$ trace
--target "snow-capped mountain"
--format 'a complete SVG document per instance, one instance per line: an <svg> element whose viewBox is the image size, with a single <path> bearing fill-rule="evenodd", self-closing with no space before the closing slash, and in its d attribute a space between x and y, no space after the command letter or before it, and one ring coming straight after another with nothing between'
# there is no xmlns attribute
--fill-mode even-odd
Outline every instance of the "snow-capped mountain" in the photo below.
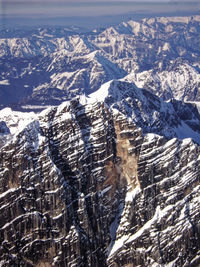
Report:
<svg viewBox="0 0 200 267"><path fill-rule="evenodd" d="M4 121L4 122L7 126L9 129L9 131L5 131L6 134L8 132L14 135L15 134L19 131L20 131L28 124L38 116L33 112L22 112L14 111L9 108L5 108L5 109L0 110L0 120Z"/></svg>
<svg viewBox="0 0 200 267"><path fill-rule="evenodd" d="M51 107L36 115L29 123L13 134L12 138L0 149L0 266L6 266L164 266L198 266L200 259L199 227L200 215L199 177L200 169L200 116L195 106L175 100L165 102L150 92L125 81L114 80L105 84L98 90L87 97L83 95L62 103L59 107Z"/></svg>
<svg viewBox="0 0 200 267"><path fill-rule="evenodd" d="M199 266L200 260L200 116L199 92L200 72L200 16L186 17L156 18L124 22L117 26L87 32L83 29L73 28L43 28L27 31L0 30L0 115L0 267L18 266L30 267L41 266L110 266L156 266L160 267ZM46 109L39 113L14 111L6 105L12 106L16 110L24 109L28 111Z"/></svg>
<svg viewBox="0 0 200 267"><path fill-rule="evenodd" d="M132 82L136 84L139 88L145 88L153 92L160 97L165 99L169 99L173 98L184 101L200 101L200 75L199 66L194 66L185 62L179 60L174 62L172 61L170 66L165 70L155 70L153 69L137 73L133 72L127 75L124 79L126 81Z"/></svg>
<svg viewBox="0 0 200 267"><path fill-rule="evenodd" d="M83 56L68 58L69 54L64 51L53 54L51 57L51 62L49 66L47 71L51 74L53 74L49 77L49 81L34 88L32 95L27 99L30 103L38 99L38 103L42 98L42 103L49 104L49 98L51 87L56 93L56 98L51 95L51 99L55 101L70 99L75 96L83 93L88 94L100 87L103 83L115 78L118 79L123 77L127 73L122 69L121 69L112 61L107 59L104 52L96 51L90 53ZM65 72L62 70L65 69Z"/></svg>
<svg viewBox="0 0 200 267"><path fill-rule="evenodd" d="M14 111L9 108L5 108L1 110L0 111L0 149L6 143L13 138L13 136L22 130L27 125L32 121L36 119L37 117L37 115L33 112L22 112Z"/></svg>
<svg viewBox="0 0 200 267"><path fill-rule="evenodd" d="M169 99L173 97L180 100L199 101L199 71L200 52L199 48L200 20L199 16L181 17L143 19L138 22L132 21L124 22L119 25L100 30L89 32L85 32L78 29L40 29L24 33L10 33L0 32L0 104L5 105L11 104L29 105L33 104L37 105L58 104L65 100L84 93L89 94L95 91L104 83L114 79L124 78L155 92L159 96Z"/></svg>
<svg viewBox="0 0 200 267"><path fill-rule="evenodd" d="M194 141L200 144L200 128L199 124L200 120L200 115L195 104L186 103L173 99L167 102L163 101L155 95L144 89L140 89L131 83L115 80L114 80L104 85L94 93L90 95L91 99L94 99L102 101L108 106L114 110L118 110L123 113L126 117L131 119L137 126L142 128L144 133L150 132L164 136L167 138L171 138L176 137L182 139L192 137Z"/></svg>

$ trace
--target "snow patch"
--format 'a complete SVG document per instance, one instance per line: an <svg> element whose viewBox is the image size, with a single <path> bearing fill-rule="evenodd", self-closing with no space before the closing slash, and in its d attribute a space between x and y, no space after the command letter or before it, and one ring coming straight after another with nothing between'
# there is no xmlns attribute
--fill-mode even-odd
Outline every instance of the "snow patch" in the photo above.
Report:
<svg viewBox="0 0 200 267"><path fill-rule="evenodd" d="M187 124L182 121L180 125L176 128L175 127L175 132L177 136L179 139L183 139L190 138L191 141L191 138L196 142L199 144L200 144L200 134L197 132L191 129Z"/></svg>
<svg viewBox="0 0 200 267"><path fill-rule="evenodd" d="M7 126L10 130L11 134L16 134L16 133L21 131L31 122L37 118L37 115L33 112L22 112L14 111L10 108L4 108L6 109L0 110L0 121L5 121L5 122Z"/></svg>
<svg viewBox="0 0 200 267"><path fill-rule="evenodd" d="M136 196L136 195L140 193L141 191L140 187L138 187L134 188L132 191L128 191L126 195L125 202L132 202L133 200Z"/></svg>
<svg viewBox="0 0 200 267"><path fill-rule="evenodd" d="M0 85L10 85L9 81L7 80L1 80L0 83Z"/></svg>
<svg viewBox="0 0 200 267"><path fill-rule="evenodd" d="M100 88L100 89L93 93L89 95L89 98L91 102L102 101L104 101L107 96L109 95L109 89L112 82L113 81L109 81L109 82L103 84Z"/></svg>

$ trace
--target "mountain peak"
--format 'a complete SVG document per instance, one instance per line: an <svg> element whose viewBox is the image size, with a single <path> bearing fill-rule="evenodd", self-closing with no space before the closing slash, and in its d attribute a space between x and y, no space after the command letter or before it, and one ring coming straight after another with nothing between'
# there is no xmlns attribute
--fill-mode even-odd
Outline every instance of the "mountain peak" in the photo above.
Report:
<svg viewBox="0 0 200 267"><path fill-rule="evenodd" d="M147 91L127 82L113 80L101 87L98 92L90 97L82 96L63 103L59 106L50 108L37 115L37 118L16 134L14 139L3 146L0 152L0 200L1 204L0 227L2 245L0 249L0 262L6 266L15 265L23 266L44 264L49 265L59 265L112 266L116 263L121 266L132 263L136 266L145 266L147 258L149 266L156 264L169 264L173 261L176 265L181 266L181 262L195 262L200 249L199 244L198 220L199 214L199 146L190 139L181 140L176 138L175 129L182 123L196 122L199 127L199 121L191 105L174 102L165 102ZM164 245L158 248L158 234ZM194 253L190 255L191 247ZM190 245L185 249L185 244ZM169 250L174 253L169 255ZM189 126L194 128L195 124Z"/></svg>

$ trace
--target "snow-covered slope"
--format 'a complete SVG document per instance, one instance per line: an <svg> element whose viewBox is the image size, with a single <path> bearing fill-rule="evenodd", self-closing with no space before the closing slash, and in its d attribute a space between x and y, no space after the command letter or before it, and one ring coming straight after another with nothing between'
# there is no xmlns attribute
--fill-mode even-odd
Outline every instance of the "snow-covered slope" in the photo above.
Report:
<svg viewBox="0 0 200 267"><path fill-rule="evenodd" d="M200 126L199 128L200 116L198 110L195 104L186 104L183 102L175 100L168 101L164 101L148 91L140 88L133 84L128 82L114 80L105 84L97 91L89 96L91 101L102 101L108 105L113 111L118 110L124 114L134 122L137 126L142 128L144 132L151 132L165 136L167 138L177 137L183 139L189 137L193 138L196 142L200 144Z"/></svg>
<svg viewBox="0 0 200 267"><path fill-rule="evenodd" d="M56 88L60 90L65 91L65 95L69 98L78 94L79 95L82 93L90 93L100 87L103 83L115 78L118 79L123 77L127 74L124 70L119 68L112 60L107 58L104 52L96 51L83 55L74 57L69 59L69 54L63 53L56 53L51 56L51 62L48 68L48 73L53 73L50 77L50 81L42 85L40 85L33 90L33 95L39 94L42 90L50 88ZM64 68L66 71L62 72Z"/></svg>
<svg viewBox="0 0 200 267"><path fill-rule="evenodd" d="M37 115L35 113L31 112L20 112L11 110L11 108L7 108L0 110L0 147L1 147L11 139L12 139L14 135L15 135L21 131L32 121L36 119L37 117Z"/></svg>
<svg viewBox="0 0 200 267"><path fill-rule="evenodd" d="M157 95L166 99L174 98L179 100L188 101L186 100L195 101L193 100L200 101L200 75L199 68L196 67L183 62L171 62L171 64L167 70L161 71L150 70L142 72L137 73L133 72L127 75L124 79L125 81L134 82L138 87L147 89L154 92Z"/></svg>
<svg viewBox="0 0 200 267"><path fill-rule="evenodd" d="M199 41L200 23L199 16L178 18L158 18L146 19L136 22L131 20L109 28L85 33L79 33L67 30L39 29L29 34L6 37L5 33L0 40L0 104L19 103L23 105L38 105L57 104L76 95L94 92L104 83L114 79L124 78L155 92L166 99L173 97L183 100L199 101L199 75L200 45Z"/></svg>
<svg viewBox="0 0 200 267"><path fill-rule="evenodd" d="M5 122L11 134L16 134L16 133L21 131L22 130L32 121L37 118L37 115L33 112L22 112L14 111L9 108L5 108L5 109L0 110L0 120Z"/></svg>

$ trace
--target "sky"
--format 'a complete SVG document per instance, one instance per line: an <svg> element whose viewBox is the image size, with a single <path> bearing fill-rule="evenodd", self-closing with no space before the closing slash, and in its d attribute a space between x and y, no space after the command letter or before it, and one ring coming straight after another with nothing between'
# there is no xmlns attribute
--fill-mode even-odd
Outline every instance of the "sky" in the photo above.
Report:
<svg viewBox="0 0 200 267"><path fill-rule="evenodd" d="M19 24L23 26L27 25L42 24L56 25L62 24L89 27L104 26L107 24L118 23L129 18L136 19L136 20L146 16L173 15L173 14L184 15L188 13L195 14L200 14L200 0L184 0L186 1L178 0L177 1L171 0L126 0L124 1L118 0L53 0L0 0L0 26L13 25Z"/></svg>

